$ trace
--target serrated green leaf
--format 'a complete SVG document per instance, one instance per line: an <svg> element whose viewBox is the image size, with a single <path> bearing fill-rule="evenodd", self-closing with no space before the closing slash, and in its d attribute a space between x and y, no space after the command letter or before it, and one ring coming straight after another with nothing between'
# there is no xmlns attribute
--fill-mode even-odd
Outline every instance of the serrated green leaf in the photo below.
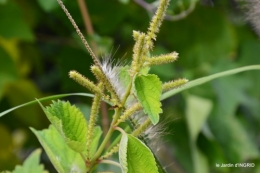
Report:
<svg viewBox="0 0 260 173"><path fill-rule="evenodd" d="M119 159L123 172L126 173L128 172L127 154L128 137L126 134L123 134L120 142L119 153Z"/></svg>
<svg viewBox="0 0 260 173"><path fill-rule="evenodd" d="M45 172L44 169L43 165L38 164L40 163L40 159L41 149L38 149L36 150L32 153L30 155L24 162L22 166L16 166L14 171L12 172L15 173L43 173Z"/></svg>
<svg viewBox="0 0 260 173"><path fill-rule="evenodd" d="M80 155L80 154L74 151L69 147L67 145L60 134L59 133L52 124L51 126L50 124L49 128L41 131L38 131L32 128L30 128L37 137L47 154L49 158L56 170L60 173L67 173L71 172L84 173L86 172L85 164L84 161Z"/></svg>
<svg viewBox="0 0 260 173"><path fill-rule="evenodd" d="M147 74L149 75L142 75L136 76L134 82L134 86L136 93L137 97L139 101L143 107L144 108L144 112L147 114L154 125L158 123L159 121L159 114L162 113L160 98L162 90L162 83L156 75L152 74Z"/></svg>
<svg viewBox="0 0 260 173"><path fill-rule="evenodd" d="M123 134L121 139L119 151L119 159L124 173L142 173L146 172L153 173L158 173L158 168L157 168L155 159L150 149L141 141L137 138L129 134Z"/></svg>
<svg viewBox="0 0 260 173"><path fill-rule="evenodd" d="M40 102L39 102L45 113L48 118L54 126L59 132L65 140L65 141L70 148L77 152L81 152L85 149L87 138L87 124L86 120L84 116L80 110L74 106L73 106L69 104L71 103L58 100L58 102L53 101L53 104L49 107L45 108L42 106Z"/></svg>

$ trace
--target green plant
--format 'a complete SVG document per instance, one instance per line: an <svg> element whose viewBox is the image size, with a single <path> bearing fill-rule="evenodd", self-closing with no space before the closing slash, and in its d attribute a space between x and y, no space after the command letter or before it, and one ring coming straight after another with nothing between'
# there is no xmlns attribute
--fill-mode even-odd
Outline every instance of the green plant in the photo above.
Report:
<svg viewBox="0 0 260 173"><path fill-rule="evenodd" d="M150 57L150 52L153 47L153 43L162 21L168 2L167 0L162 0L158 10L151 23L147 33L134 32L133 35L136 42L133 51L133 59L130 66L119 64L113 65L110 59L99 60L88 45L83 36L61 2L58 0L74 26L94 60L94 64L91 68L92 73L97 77L97 84L85 78L80 74L74 71L69 72L70 77L94 93L90 118L87 122L82 113L74 106L67 102L60 101L54 102L51 106L46 108L42 106L39 100L41 107L52 124L47 130L39 131L32 128L51 160L55 167L60 172L71 172L72 170L78 172L93 172L100 163L109 163L121 167L124 172L163 172L153 153L146 145L144 135L149 127L155 125L159 122L159 114L162 112L160 100L165 99L183 90L202 84L215 78L236 73L247 70L260 69L259 65L245 67L221 73L203 78L187 83L187 79L181 79L163 84L157 76L149 73L149 66L172 62L176 60L178 55L176 52L155 57ZM108 132L99 146L99 142L102 132L101 128L95 125L101 100L104 100L111 105L115 113ZM115 130L121 131L121 135L118 135L118 139L122 138L119 145L116 140L106 151L105 147ZM105 160L119 149L119 155L120 165L112 160ZM143 155L136 155L136 152L143 152Z"/></svg>

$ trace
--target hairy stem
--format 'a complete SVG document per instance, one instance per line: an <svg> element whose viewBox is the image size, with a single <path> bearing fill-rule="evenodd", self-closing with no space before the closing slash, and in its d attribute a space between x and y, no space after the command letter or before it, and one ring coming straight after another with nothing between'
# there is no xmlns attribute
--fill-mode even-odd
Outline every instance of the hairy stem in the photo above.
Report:
<svg viewBox="0 0 260 173"><path fill-rule="evenodd" d="M90 54L92 58L95 63L95 64L99 65L99 63L98 59L92 50L85 38L76 24L74 20L70 14L61 0L57 0L57 1L67 16L71 23L75 29L77 33L81 39L86 48Z"/></svg>

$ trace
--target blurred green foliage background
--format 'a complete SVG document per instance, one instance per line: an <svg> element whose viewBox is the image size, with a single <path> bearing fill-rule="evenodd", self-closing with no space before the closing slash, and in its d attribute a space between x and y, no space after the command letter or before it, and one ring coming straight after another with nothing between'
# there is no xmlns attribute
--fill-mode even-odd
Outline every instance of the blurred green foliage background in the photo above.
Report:
<svg viewBox="0 0 260 173"><path fill-rule="evenodd" d="M179 173L205 173L209 172L220 173L260 173L260 157L259 153L260 141L260 71L251 71L220 79L184 92L168 99L163 102L164 113L161 117L162 125L157 135L161 135L161 142L157 142L158 146L156 153L168 172ZM0 0L0 112L29 101L46 96L56 94L78 92L89 92L68 77L68 72L73 69L94 80L89 70L92 61L67 18L55 0ZM226 70L247 65L260 64L260 44L259 40L249 24L245 22L245 16L236 2L231 0L206 1L190 0L172 0L168 13L172 14L181 12L188 8L192 2L196 4L194 11L182 20L174 21L164 21L153 50L152 55L177 51L180 57L177 62L152 68L152 73L158 74L162 81L185 77L191 80ZM100 57L109 55L118 60L127 62L131 58L133 45L132 30L146 31L152 15L143 8L133 1L123 0L86 0L95 35L86 35L88 40L97 44L97 50ZM16 164L21 164L31 151L41 146L28 127L33 127L39 130L48 127L49 123L38 105L32 105L14 111L0 118L0 170L13 170ZM84 25L77 1L64 0L64 3L80 28L85 33ZM64 99L76 104L87 114L92 99L75 96ZM219 168L215 166L221 163L254 163L256 167L248 168ZM55 172L45 153L42 154L42 162L50 172Z"/></svg>

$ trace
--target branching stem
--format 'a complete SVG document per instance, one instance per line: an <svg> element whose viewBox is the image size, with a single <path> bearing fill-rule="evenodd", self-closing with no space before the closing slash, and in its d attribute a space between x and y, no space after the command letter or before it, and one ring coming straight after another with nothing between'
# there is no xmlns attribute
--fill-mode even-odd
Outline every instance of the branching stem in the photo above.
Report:
<svg viewBox="0 0 260 173"><path fill-rule="evenodd" d="M95 164L97 164L98 159L101 155L105 147L112 135L115 129L115 126L114 126L120 116L121 113L124 105L125 105L126 101L130 94L132 86L132 81L128 84L127 90L122 100L121 107L115 109L115 115L114 113L112 124L111 122L110 127L108 131L108 132L105 137L97 151L93 157L93 158L90 163L89 167L88 168L87 167L88 171L92 171L91 170Z"/></svg>

